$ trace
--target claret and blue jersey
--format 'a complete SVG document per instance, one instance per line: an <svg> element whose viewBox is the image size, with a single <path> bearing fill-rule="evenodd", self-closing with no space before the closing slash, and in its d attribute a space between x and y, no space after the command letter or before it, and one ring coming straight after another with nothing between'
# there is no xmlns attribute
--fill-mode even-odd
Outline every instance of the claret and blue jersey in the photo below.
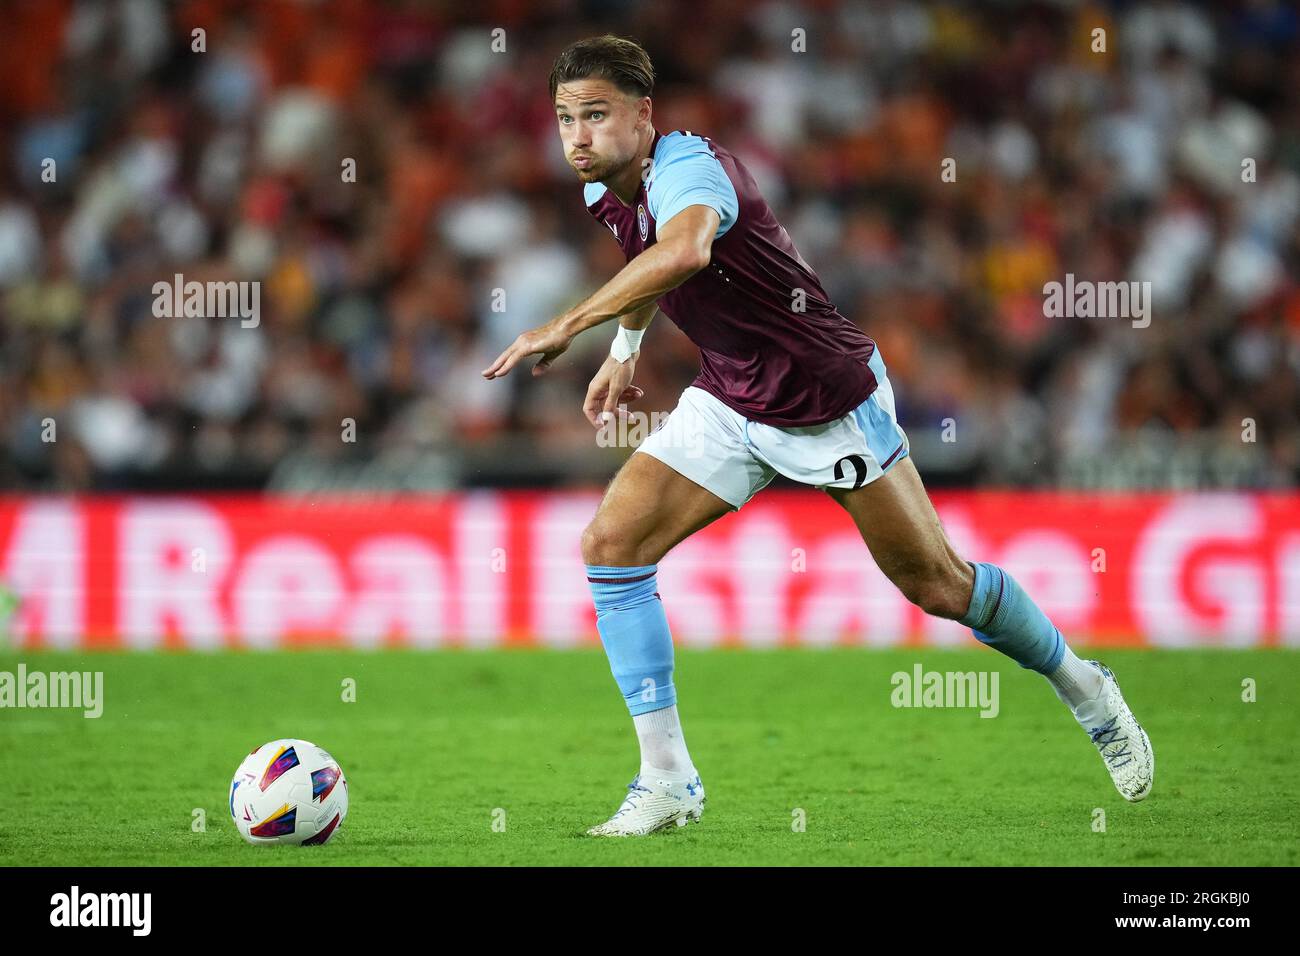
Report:
<svg viewBox="0 0 1300 956"><path fill-rule="evenodd" d="M609 228L629 261L655 242L657 223L666 222L690 205L703 204L716 210L720 218L709 265L658 299L658 306L701 350L701 371L694 383L748 419L785 428L825 423L849 414L874 392L878 383L869 363L875 351L874 341L834 308L819 280L775 217L745 166L716 142L688 131L655 132L651 148L651 163L633 202L627 206L601 183L586 184L583 195L590 214Z"/></svg>

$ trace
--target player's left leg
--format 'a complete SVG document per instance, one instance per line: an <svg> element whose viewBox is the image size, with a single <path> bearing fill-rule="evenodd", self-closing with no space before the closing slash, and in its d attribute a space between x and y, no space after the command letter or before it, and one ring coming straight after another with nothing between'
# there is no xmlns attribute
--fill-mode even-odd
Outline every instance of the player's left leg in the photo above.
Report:
<svg viewBox="0 0 1300 956"><path fill-rule="evenodd" d="M1118 790L1128 800L1140 800L1150 792L1155 763L1149 740L1125 703L1112 674L1104 665L1075 656L1058 630L1005 569L987 562L965 562L948 540L909 455L909 441L896 421L893 391L879 350L868 361L878 384L872 395L848 415L821 425L785 429L751 422L746 434L756 459L792 479L824 489L851 515L878 566L909 600L930 614L962 622L983 642L1028 668L1043 673L1097 746Z"/></svg>
<svg viewBox="0 0 1300 956"><path fill-rule="evenodd" d="M1150 741L1128 708L1109 669L1095 661L1082 661L1072 652L1060 632L1010 574L996 564L965 561L950 544L910 457L901 457L875 479L857 488L826 487L825 491L851 515L878 566L910 601L931 615L956 620L969 627L978 639L1024 666L1044 675L1096 744L1119 792L1130 801L1142 800L1150 792L1155 767Z"/></svg>

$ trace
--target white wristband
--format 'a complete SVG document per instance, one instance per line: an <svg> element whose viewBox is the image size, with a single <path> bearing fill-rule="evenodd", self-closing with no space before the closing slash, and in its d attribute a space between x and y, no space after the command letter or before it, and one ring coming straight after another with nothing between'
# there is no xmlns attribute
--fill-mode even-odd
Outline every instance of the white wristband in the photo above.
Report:
<svg viewBox="0 0 1300 956"><path fill-rule="evenodd" d="M610 353L619 363L625 363L632 355L638 351L642 337L645 329L630 329L620 325L611 346Z"/></svg>

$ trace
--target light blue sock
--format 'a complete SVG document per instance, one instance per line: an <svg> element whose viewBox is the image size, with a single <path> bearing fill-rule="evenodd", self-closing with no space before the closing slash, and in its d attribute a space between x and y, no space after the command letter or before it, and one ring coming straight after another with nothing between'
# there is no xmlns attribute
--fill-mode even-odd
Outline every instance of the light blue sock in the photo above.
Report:
<svg viewBox="0 0 1300 956"><path fill-rule="evenodd" d="M969 562L975 570L974 586L968 612L959 622L971 628L977 639L1014 660L1023 667L1045 674L1053 672L1059 665L1067 647L1060 632L1011 576L999 566L988 563Z"/></svg>
<svg viewBox="0 0 1300 956"><path fill-rule="evenodd" d="M597 626L615 679L633 716L668 708L677 702L672 680L674 657L673 644L665 612L657 592L656 565L635 567L586 566L586 571L597 613Z"/></svg>

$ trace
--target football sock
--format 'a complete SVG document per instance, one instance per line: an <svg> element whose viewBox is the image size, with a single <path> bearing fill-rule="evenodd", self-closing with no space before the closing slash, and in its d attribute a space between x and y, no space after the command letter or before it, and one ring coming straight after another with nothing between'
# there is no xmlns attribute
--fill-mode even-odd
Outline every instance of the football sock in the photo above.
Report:
<svg viewBox="0 0 1300 956"><path fill-rule="evenodd" d="M682 782L689 776L693 776L693 765L684 741L677 708L673 706L655 711L636 715L633 719L641 750L641 774L646 775L653 773L676 782Z"/></svg>
<svg viewBox="0 0 1300 956"><path fill-rule="evenodd" d="M633 717L672 707L677 701L672 680L674 655L672 639L662 603L657 593L656 565L632 567L587 566L586 571L597 614L597 627L615 680Z"/></svg>
<svg viewBox="0 0 1300 956"><path fill-rule="evenodd" d="M1089 663L1079 659L1067 645L1058 668L1046 675L1061 700L1073 709L1077 709L1083 703L1095 699L1102 691L1104 679L1100 671Z"/></svg>
<svg viewBox="0 0 1300 956"><path fill-rule="evenodd" d="M1066 648L1065 642L1058 630L1010 575L998 566L988 563L969 562L976 575L968 612L959 622L971 628L977 639L1014 660L1023 667L1047 674L1055 672L1060 664Z"/></svg>

